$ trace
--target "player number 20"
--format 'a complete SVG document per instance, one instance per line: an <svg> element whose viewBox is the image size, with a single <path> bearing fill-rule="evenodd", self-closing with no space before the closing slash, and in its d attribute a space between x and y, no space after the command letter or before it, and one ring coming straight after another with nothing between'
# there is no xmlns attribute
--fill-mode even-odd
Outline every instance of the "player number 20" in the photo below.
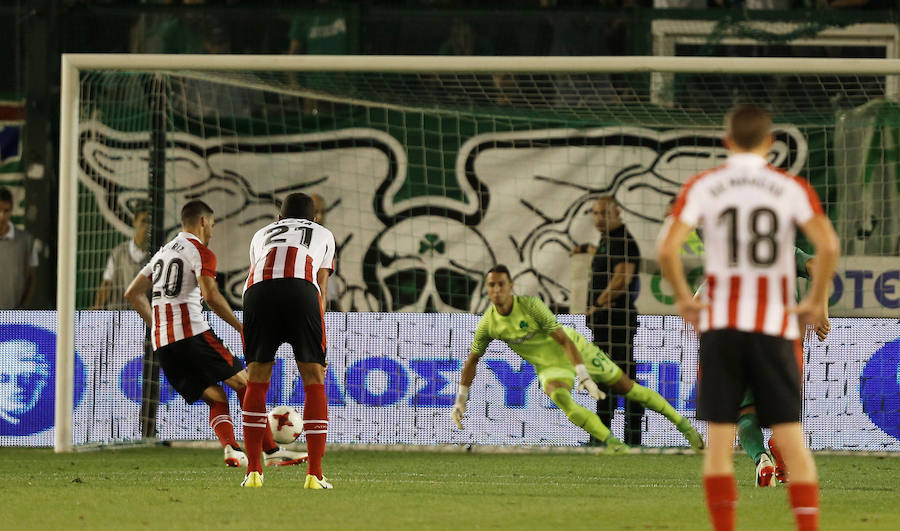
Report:
<svg viewBox="0 0 900 531"><path fill-rule="evenodd" d="M778 219L776 213L771 208L761 207L750 211L748 227L751 237L748 243L748 254L752 263L756 265L765 266L771 265L776 261L778 254L778 243L776 239L778 228ZM725 224L728 232L728 247L729 265L733 267L737 265L739 256L738 229L738 207L730 207L722 212L718 218L718 224Z"/></svg>
<svg viewBox="0 0 900 531"><path fill-rule="evenodd" d="M152 280L154 287L163 275L163 271L165 268L165 279L162 287L164 294L168 297L175 297L180 293L182 286L184 266L183 262L180 258L175 258L169 262L167 267L164 267L164 263L161 259L154 263L153 268L153 276Z"/></svg>

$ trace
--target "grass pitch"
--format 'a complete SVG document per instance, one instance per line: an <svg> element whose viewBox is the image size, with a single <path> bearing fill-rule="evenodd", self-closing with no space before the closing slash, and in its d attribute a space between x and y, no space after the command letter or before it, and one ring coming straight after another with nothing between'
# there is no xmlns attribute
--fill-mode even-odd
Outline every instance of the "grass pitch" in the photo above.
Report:
<svg viewBox="0 0 900 531"><path fill-rule="evenodd" d="M223 466L221 451L161 447L60 455L44 449L0 448L0 497L4 502L2 529L300 529L515 529L709 529L700 477L701 457L690 455L599 456L584 454L512 454L389 452L337 450L327 453L324 469L336 488L330 492L302 490L305 467L267 467L263 489L240 489L243 471ZM900 457L817 456L821 473L822 529L900 529ZM753 487L753 468L745 455L735 456L740 493L738 529L794 529L784 487L761 489Z"/></svg>

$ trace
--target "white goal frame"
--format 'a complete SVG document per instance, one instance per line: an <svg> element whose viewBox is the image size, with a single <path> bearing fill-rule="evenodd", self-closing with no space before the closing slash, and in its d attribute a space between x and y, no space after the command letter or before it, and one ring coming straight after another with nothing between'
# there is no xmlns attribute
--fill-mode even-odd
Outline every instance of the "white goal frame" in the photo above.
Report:
<svg viewBox="0 0 900 531"><path fill-rule="evenodd" d="M73 419L74 323L76 276L77 222L79 95L79 73L85 70L154 71L304 71L412 73L519 73L534 72L557 73L571 72L588 73L678 73L900 75L900 59L852 59L657 57L505 57L389 56L235 55L91 54L63 54L61 61L61 117L60 126L57 303L58 318L56 361L54 450L58 452L74 452L72 424Z"/></svg>

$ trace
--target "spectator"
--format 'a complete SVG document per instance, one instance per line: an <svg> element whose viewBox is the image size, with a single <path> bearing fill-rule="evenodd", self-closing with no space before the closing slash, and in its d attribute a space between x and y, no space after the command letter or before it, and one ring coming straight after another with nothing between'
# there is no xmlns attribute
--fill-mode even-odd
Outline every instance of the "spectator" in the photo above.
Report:
<svg viewBox="0 0 900 531"><path fill-rule="evenodd" d="M308 14L298 15L293 18L289 32L290 43L288 53L294 54L337 55L354 53L354 47L352 43L351 21L344 9L328 5L332 2L320 0L317 4L331 9L315 14Z"/></svg>
<svg viewBox="0 0 900 531"><path fill-rule="evenodd" d="M113 249L109 256L100 286L96 294L93 309L127 310L131 308L131 304L124 298L124 293L130 283L147 261L149 213L146 207L142 207L134 213L132 224L134 232L133 238L121 243Z"/></svg>
<svg viewBox="0 0 900 531"><path fill-rule="evenodd" d="M329 0L317 0L316 5L323 9L312 13L306 13L295 16L292 21L289 32L289 54L336 55L356 53L355 12L353 8L335 5ZM290 84L324 92L332 91L334 83L347 84L349 80L346 74L324 73L309 73L302 75L290 73ZM323 99L303 98L303 113L315 115L322 113L329 114L334 112L334 103Z"/></svg>
<svg viewBox="0 0 900 531"><path fill-rule="evenodd" d="M464 20L456 18L452 22L448 39L442 43L438 51L438 55L483 56L495 55L495 48L493 43L488 39L477 34L473 26ZM489 96L492 102L503 105L511 104L517 90L517 85L514 77L509 73L491 74L490 79L480 80L478 82Z"/></svg>
<svg viewBox="0 0 900 531"><path fill-rule="evenodd" d="M610 357L634 381L636 370L632 355L634 334L637 328L637 312L634 305L639 289L639 279L638 272L641 258L637 243L622 221L620 211L613 197L605 196L597 199L593 207L594 226L602 233L598 246L582 245L575 248L572 254L587 252L593 254L589 295L588 324L592 331L594 343ZM626 402L626 417L624 439L626 444L638 446L641 442L644 408L636 403ZM597 402L597 414L606 426L610 426L618 403L618 397L611 394L605 399Z"/></svg>
<svg viewBox="0 0 900 531"><path fill-rule="evenodd" d="M11 192L6 188L0 187L0 309L20 309L26 306L34 290L36 276L35 269L38 265L38 255L33 236L24 230L18 229L11 223L13 200Z"/></svg>

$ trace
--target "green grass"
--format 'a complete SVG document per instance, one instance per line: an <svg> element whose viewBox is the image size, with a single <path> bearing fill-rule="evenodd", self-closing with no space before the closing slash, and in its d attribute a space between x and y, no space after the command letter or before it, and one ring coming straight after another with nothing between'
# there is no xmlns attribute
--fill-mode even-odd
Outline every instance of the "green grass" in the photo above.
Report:
<svg viewBox="0 0 900 531"><path fill-rule="evenodd" d="M264 489L240 489L243 471L224 467L220 451L166 448L137 449L58 455L49 450L0 448L0 497L4 502L0 527L7 529L271 529L329 528L352 529L542 528L547 529L709 529L700 478L701 457L680 455L601 456L566 454L507 454L346 451L331 451L326 457L326 472L336 488L330 492L302 490L305 467L266 468ZM823 529L900 529L900 458L819 456ZM753 467L744 455L736 457L740 495L738 522L739 529L793 529L785 488L757 489L752 486Z"/></svg>

